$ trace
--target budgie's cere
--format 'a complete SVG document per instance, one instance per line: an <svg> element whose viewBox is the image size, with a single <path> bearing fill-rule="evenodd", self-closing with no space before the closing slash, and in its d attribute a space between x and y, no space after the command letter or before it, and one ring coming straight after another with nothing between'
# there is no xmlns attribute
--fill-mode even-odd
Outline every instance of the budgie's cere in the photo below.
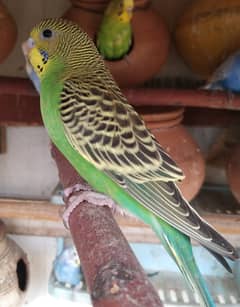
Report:
<svg viewBox="0 0 240 307"><path fill-rule="evenodd" d="M40 80L41 110L44 123L52 140L83 178L97 191L108 195L118 204L151 225L193 289L198 293L202 306L215 306L204 281L195 262L189 237L193 238L206 247L226 268L230 269L223 256L233 259L239 258L236 251L228 242L209 225L201 219L194 209L185 201L176 185L177 180L184 178L182 172L160 146L145 126L144 122L129 104L114 81L93 43L86 34L76 25L64 20L48 19L35 26L28 40L23 46L29 62ZM88 191L84 191L84 197L88 198Z"/></svg>
<svg viewBox="0 0 240 307"><path fill-rule="evenodd" d="M131 21L133 12L134 2L133 0L111 0L104 14L99 30L97 34L97 46L99 51L105 59L112 60L120 59L127 54L131 46L132 42L132 32Z"/></svg>

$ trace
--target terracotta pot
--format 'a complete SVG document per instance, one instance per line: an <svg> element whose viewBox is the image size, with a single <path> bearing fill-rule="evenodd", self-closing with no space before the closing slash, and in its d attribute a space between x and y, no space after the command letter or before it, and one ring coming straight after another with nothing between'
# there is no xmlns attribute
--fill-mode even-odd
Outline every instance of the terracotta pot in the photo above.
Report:
<svg viewBox="0 0 240 307"><path fill-rule="evenodd" d="M104 10L109 2L109 0L93 0L95 1L87 0L70 0L70 3L71 1L73 7L89 10L92 10L97 11L101 14Z"/></svg>
<svg viewBox="0 0 240 307"><path fill-rule="evenodd" d="M228 159L226 167L226 171L228 182L230 186L230 188L234 196L240 204L240 159L240 145L237 145L232 151Z"/></svg>
<svg viewBox="0 0 240 307"><path fill-rule="evenodd" d="M180 18L176 30L176 40L177 48L187 64L190 66L192 70L204 78L208 78L223 61L231 54L240 48L240 42L239 38L240 32L240 0L195 0L190 3Z"/></svg>
<svg viewBox="0 0 240 307"><path fill-rule="evenodd" d="M5 230L5 226L1 220L0 223L0 270L1 274L0 283L0 307L15 307L22 306L28 284L29 278L29 263L26 255L20 247L12 240L6 236Z"/></svg>
<svg viewBox="0 0 240 307"><path fill-rule="evenodd" d="M2 2L0 0L0 35L1 39L0 50L0 63L4 61L5 59L9 54L13 48L15 44L17 35L17 28L15 22Z"/></svg>
<svg viewBox="0 0 240 307"><path fill-rule="evenodd" d="M107 66L109 67L114 77L120 86L120 87L133 86L144 82L158 73L162 65L165 61L168 53L169 41L169 36L167 28L159 13L150 6L149 1L135 1L135 7L132 21L133 35L133 45L128 55L123 59L115 61L105 61ZM71 1L76 6L72 6L63 16L64 18L69 19L77 23L89 34L92 39L95 39L102 17L104 9L109 1L82 1Z"/></svg>
<svg viewBox="0 0 240 307"><path fill-rule="evenodd" d="M178 184L185 198L189 201L195 197L202 185L205 175L205 163L199 147L185 127L181 125L184 109L179 107L171 108L165 107L161 113L149 113L143 116L147 126L155 136L164 149L165 149L177 164L183 171L186 177L182 182Z"/></svg>
<svg viewBox="0 0 240 307"><path fill-rule="evenodd" d="M95 11L98 10L100 10L101 14L106 7L109 2L109 0L70 0L70 1L74 7L85 8L83 9L93 10L93 7ZM150 1L148 0L134 0L134 6L138 8L143 8L148 5Z"/></svg>

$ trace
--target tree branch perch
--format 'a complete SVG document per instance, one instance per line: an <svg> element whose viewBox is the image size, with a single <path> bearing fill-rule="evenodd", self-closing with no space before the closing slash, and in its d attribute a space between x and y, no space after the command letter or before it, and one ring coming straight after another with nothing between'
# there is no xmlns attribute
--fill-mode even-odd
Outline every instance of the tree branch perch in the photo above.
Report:
<svg viewBox="0 0 240 307"><path fill-rule="evenodd" d="M158 295L141 267L113 217L111 210L107 207L98 207L92 204L84 202L71 213L69 220L70 231L80 258L86 280L92 301L94 307L131 307L129 306L153 307L162 306ZM75 184L83 182L76 172L58 150L53 145L52 150L52 154L57 164L59 172L59 177L64 187L66 188Z"/></svg>

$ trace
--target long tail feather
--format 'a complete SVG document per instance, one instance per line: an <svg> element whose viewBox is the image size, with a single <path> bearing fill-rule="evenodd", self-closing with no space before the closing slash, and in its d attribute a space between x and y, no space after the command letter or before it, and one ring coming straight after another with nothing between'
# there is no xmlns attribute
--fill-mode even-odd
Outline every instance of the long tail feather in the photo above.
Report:
<svg viewBox="0 0 240 307"><path fill-rule="evenodd" d="M230 266L224 257L217 253L206 247L205 247L216 259L219 263L221 263L224 268L230 273L232 274L233 273L231 268Z"/></svg>
<svg viewBox="0 0 240 307"><path fill-rule="evenodd" d="M158 218L153 216L152 221L153 228L159 237L164 246L168 252L174 260L178 266L180 270L185 277L187 281L189 286L198 294L201 306L206 307L215 307L215 304L213 300L205 282L198 268L196 263L192 252L192 248L189 237L188 237L161 220L161 223Z"/></svg>

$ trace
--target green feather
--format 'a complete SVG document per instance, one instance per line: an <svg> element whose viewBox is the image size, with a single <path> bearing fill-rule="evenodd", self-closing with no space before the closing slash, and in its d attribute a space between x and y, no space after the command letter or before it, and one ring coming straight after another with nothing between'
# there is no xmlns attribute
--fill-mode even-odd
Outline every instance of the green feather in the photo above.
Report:
<svg viewBox="0 0 240 307"><path fill-rule="evenodd" d="M97 40L97 46L99 51L104 58L108 60L117 60L123 58L129 52L132 42L132 30L130 24L117 24L115 20L110 20L106 23L105 21L102 25L98 33Z"/></svg>

